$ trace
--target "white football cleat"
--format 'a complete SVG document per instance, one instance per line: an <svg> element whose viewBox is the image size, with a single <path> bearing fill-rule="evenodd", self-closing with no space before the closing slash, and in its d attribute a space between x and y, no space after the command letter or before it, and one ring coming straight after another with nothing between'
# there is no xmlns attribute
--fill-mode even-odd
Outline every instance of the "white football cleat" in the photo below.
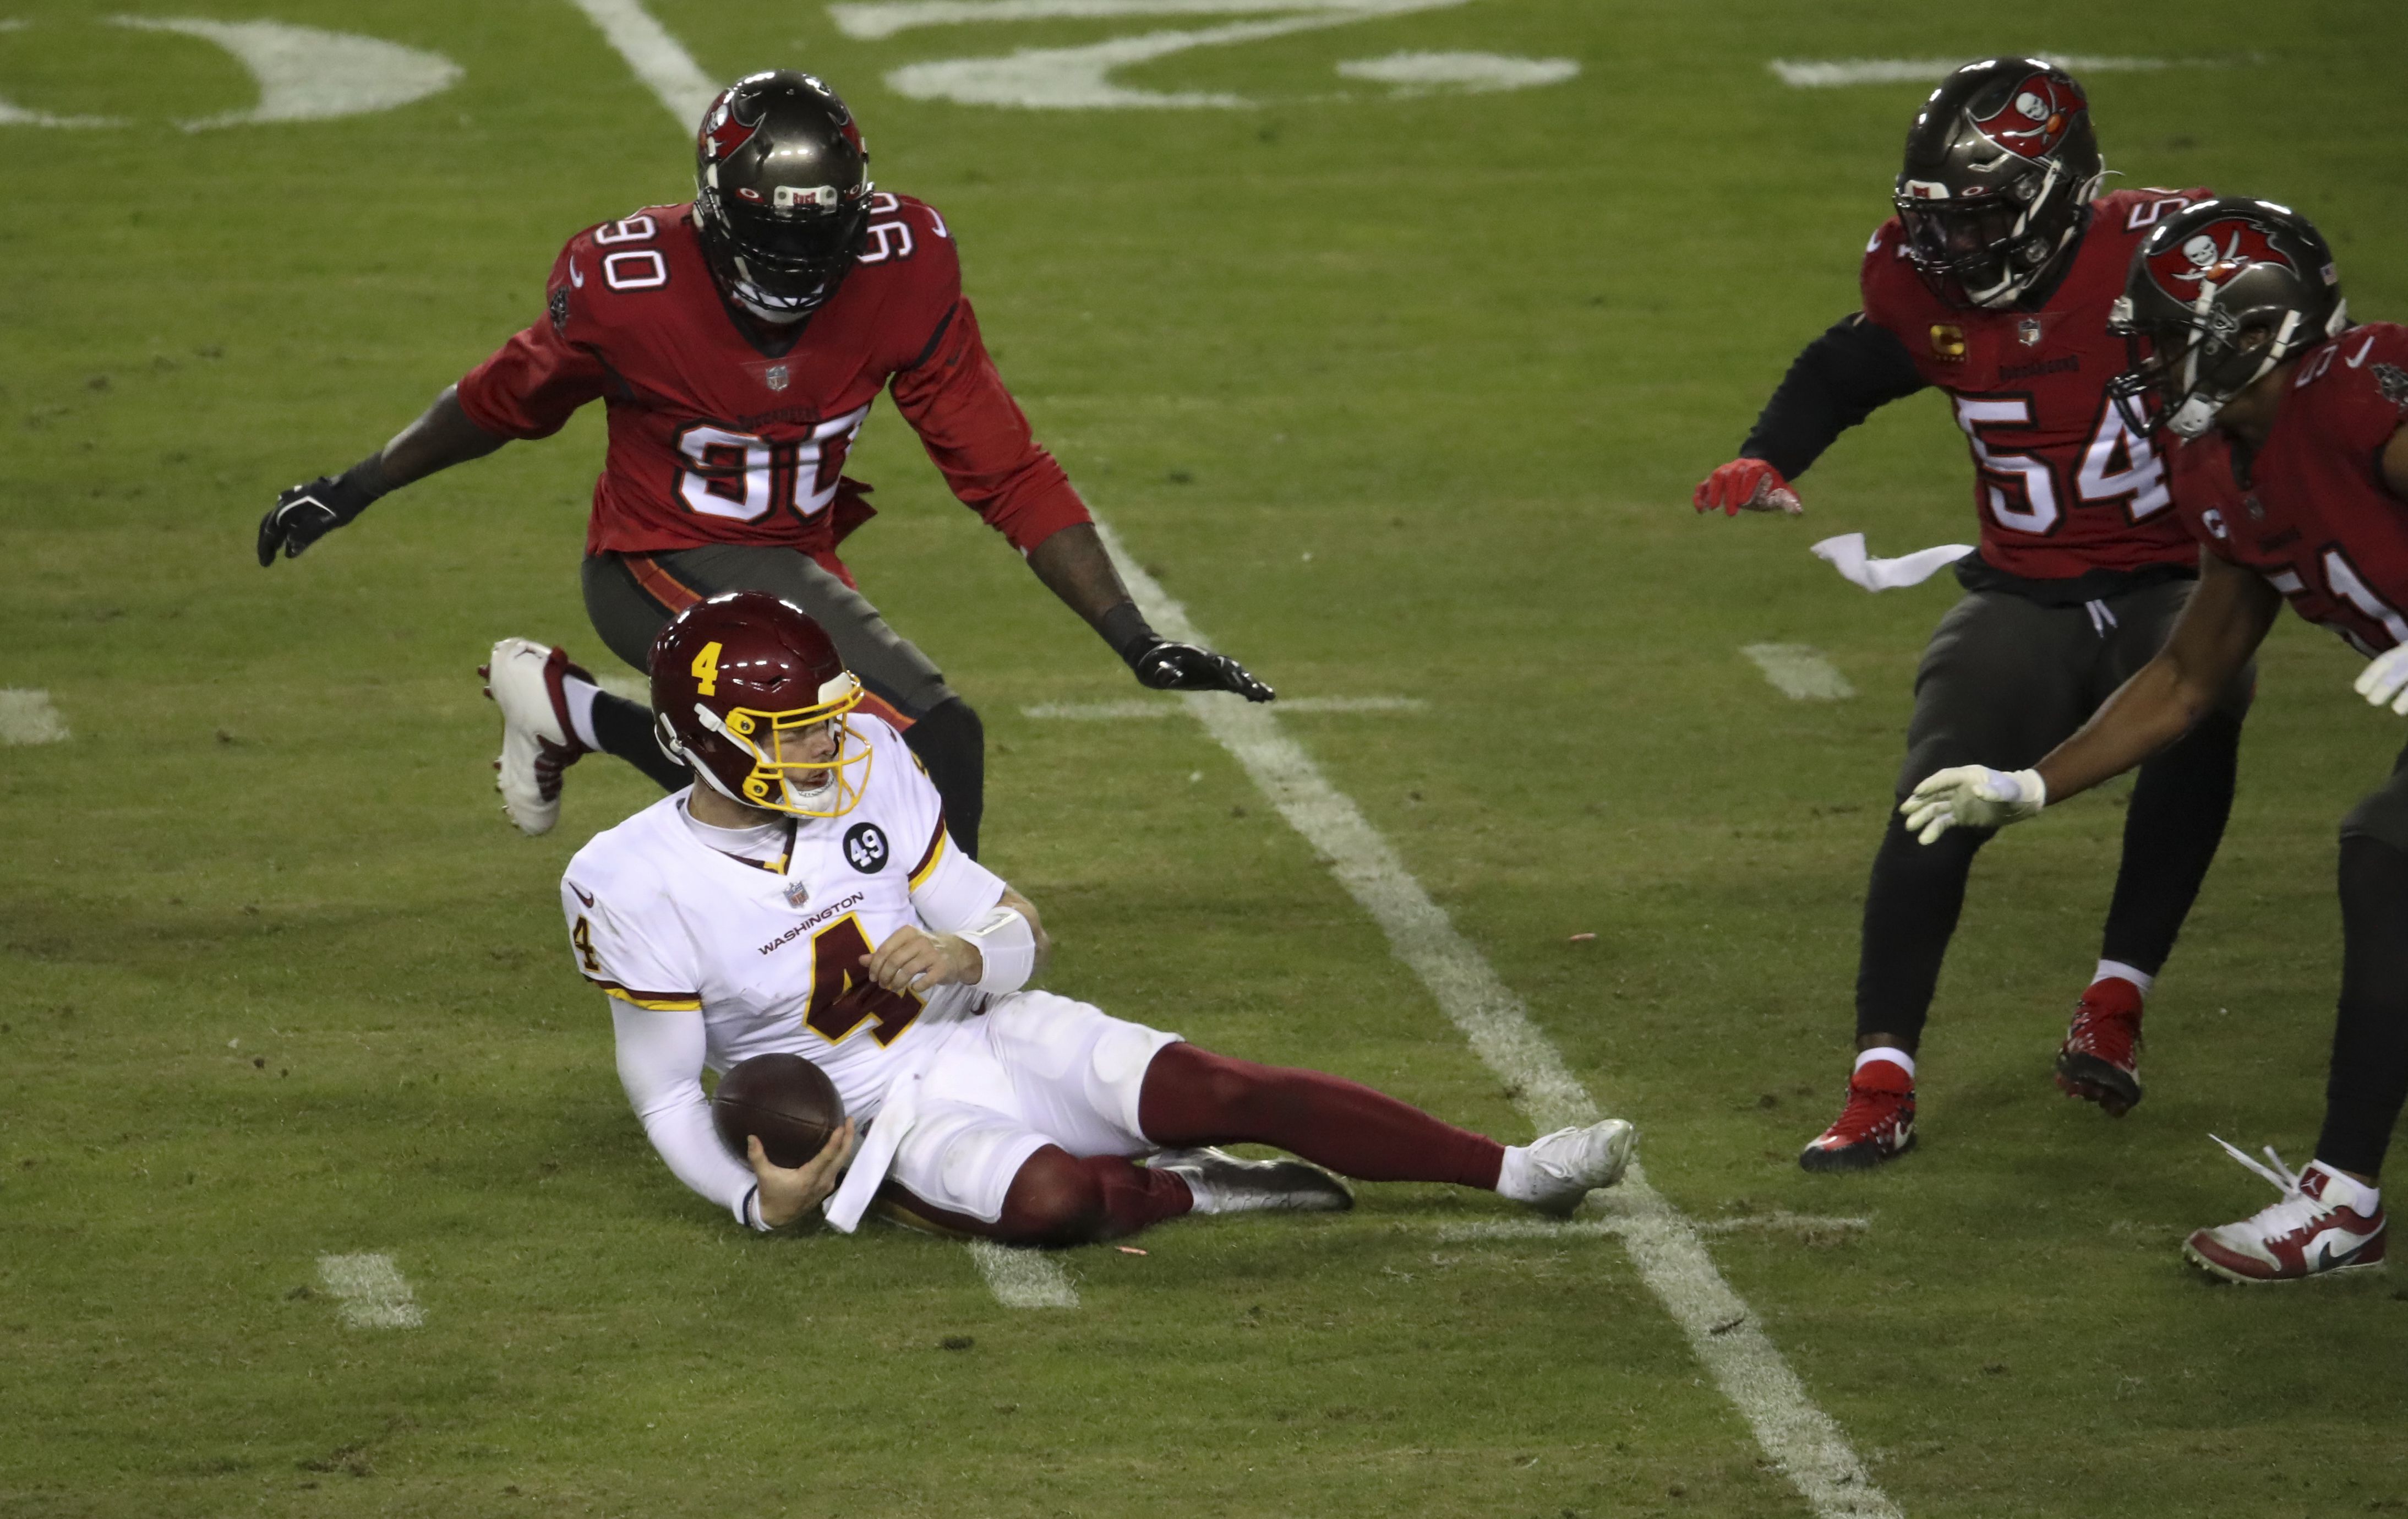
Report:
<svg viewBox="0 0 2408 1519"><path fill-rule="evenodd" d="M1321 1168L1299 1160L1246 1161L1211 1147L1161 1151L1146 1162L1150 1168L1178 1175L1189 1185L1197 1215L1255 1211L1346 1211L1354 1206L1353 1194L1339 1179Z"/></svg>
<svg viewBox="0 0 2408 1519"><path fill-rule="evenodd" d="M497 788L508 817L527 836L550 832L558 819L563 769L591 750L575 737L569 719L562 678L572 675L591 683L592 675L570 661L563 649L520 638L506 638L494 645L489 664L479 669L486 680L485 693L500 708L504 723L502 751L495 763Z"/></svg>
<svg viewBox="0 0 2408 1519"><path fill-rule="evenodd" d="M1638 1135L1634 1125L1624 1120L1606 1120L1585 1127L1565 1128L1541 1136L1526 1147L1508 1150L1507 1165L1499 1179L1499 1193L1541 1212L1568 1218L1593 1189L1613 1186L1622 1177L1636 1150Z"/></svg>
<svg viewBox="0 0 2408 1519"><path fill-rule="evenodd" d="M2183 1251L2193 1264L2229 1281L2250 1283L2286 1281L2381 1267L2386 1254L2386 1218L2377 1194L2372 1194L2320 1162L2313 1162L2304 1173L2292 1173L2270 1146L2264 1151L2271 1165L2261 1165L2232 1145L2211 1135L2235 1159L2282 1191L2282 1198L2246 1220L2190 1234Z"/></svg>

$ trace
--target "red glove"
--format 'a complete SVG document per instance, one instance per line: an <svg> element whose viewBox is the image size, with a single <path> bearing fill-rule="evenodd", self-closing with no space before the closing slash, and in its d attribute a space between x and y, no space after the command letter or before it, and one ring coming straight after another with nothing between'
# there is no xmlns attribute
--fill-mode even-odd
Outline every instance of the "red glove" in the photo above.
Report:
<svg viewBox="0 0 2408 1519"><path fill-rule="evenodd" d="M1802 505L1779 470L1761 459L1742 457L1718 467L1698 485L1693 495L1693 507L1701 514L1719 507L1727 515L1736 515L1739 511L1777 512L1790 515L1801 514Z"/></svg>

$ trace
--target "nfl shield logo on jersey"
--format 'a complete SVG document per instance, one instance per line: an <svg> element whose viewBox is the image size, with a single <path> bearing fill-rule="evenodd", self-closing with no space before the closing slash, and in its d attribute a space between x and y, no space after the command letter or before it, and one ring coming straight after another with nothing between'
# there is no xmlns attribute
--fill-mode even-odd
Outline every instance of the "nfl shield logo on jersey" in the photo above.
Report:
<svg viewBox="0 0 2408 1519"><path fill-rule="evenodd" d="M790 377L789 366L782 364L769 366L764 372L766 385L774 392L781 392L788 387Z"/></svg>
<svg viewBox="0 0 2408 1519"><path fill-rule="evenodd" d="M2018 321L2017 335L2019 342L2028 348L2037 346L2042 339L2042 326L2039 318L2028 316Z"/></svg>
<svg viewBox="0 0 2408 1519"><path fill-rule="evenodd" d="M799 910L807 904L810 897L810 889L808 883L800 880L789 880L783 889L783 895L790 907Z"/></svg>

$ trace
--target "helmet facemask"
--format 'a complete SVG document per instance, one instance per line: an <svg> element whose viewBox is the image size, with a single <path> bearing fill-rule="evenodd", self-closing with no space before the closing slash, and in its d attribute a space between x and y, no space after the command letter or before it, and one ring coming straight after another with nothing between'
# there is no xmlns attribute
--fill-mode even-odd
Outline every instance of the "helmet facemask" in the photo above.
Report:
<svg viewBox="0 0 2408 1519"><path fill-rule="evenodd" d="M742 204L717 187L715 165L696 191L695 220L705 254L716 279L729 297L764 320L781 323L802 319L830 299L857 255L868 217L866 181L862 197L851 206L783 215Z"/></svg>
<svg viewBox="0 0 2408 1519"><path fill-rule="evenodd" d="M782 713L736 705L723 714L697 701L694 719L728 752L714 757L685 751L684 758L715 790L746 806L808 817L832 817L845 815L861 802L874 759L871 749L845 720L865 695L857 679L849 671L822 686L816 703Z"/></svg>
<svg viewBox="0 0 2408 1519"><path fill-rule="evenodd" d="M2079 229L2080 212L2096 187L2096 180L2078 186L2071 183L2064 164L2053 161L2010 181L2000 193L1952 195L1942 183L1902 179L1893 201L1904 229L1909 258L1928 287L1954 303L1986 309L2009 307L2042 282Z"/></svg>

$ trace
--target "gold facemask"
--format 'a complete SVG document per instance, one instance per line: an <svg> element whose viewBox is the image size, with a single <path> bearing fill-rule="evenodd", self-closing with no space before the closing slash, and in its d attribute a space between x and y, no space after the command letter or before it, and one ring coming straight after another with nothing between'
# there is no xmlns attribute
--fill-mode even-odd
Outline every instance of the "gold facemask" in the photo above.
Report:
<svg viewBox="0 0 2408 1519"><path fill-rule="evenodd" d="M776 713L742 707L732 709L722 720L713 714L708 726L749 754L753 767L740 786L740 800L750 805L809 817L840 817L860 803L870 771L873 751L852 730L845 716L862 702L865 691L850 671L821 687L819 702L804 708ZM823 724L834 724L834 755L824 759L805 758L810 740Z"/></svg>

